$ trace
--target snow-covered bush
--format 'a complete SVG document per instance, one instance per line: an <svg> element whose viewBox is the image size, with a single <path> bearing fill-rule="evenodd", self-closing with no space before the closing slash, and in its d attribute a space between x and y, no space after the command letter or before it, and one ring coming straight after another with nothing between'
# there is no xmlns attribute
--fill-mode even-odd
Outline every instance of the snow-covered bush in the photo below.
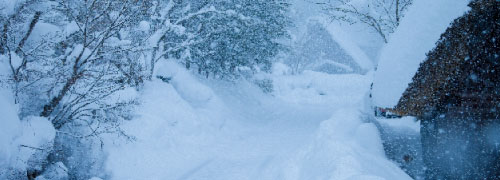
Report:
<svg viewBox="0 0 500 180"><path fill-rule="evenodd" d="M35 177L51 168L47 165L61 162L68 167L70 178L90 178L89 168L77 168L88 166L92 162L79 161L90 155L82 152L92 151L101 134L110 133L122 134L120 127L122 121L130 118L130 111L135 102L133 96L136 88L140 88L143 78L143 65L141 57L143 39L136 36L142 32L138 22L144 18L144 9L148 7L148 2L131 0L119 1L102 0L90 1L59 0L51 1L29 1L15 1L1 5L0 24L0 62L9 73L2 73L2 86L10 87L14 92L15 103L20 105L19 115L24 123L40 122L35 118L42 118L53 129L57 131L51 139L51 143L31 145L21 143L19 148L37 150L36 159L28 158L26 167L27 175ZM78 159L77 163L72 164L69 158ZM86 171L86 177L79 174L80 170ZM37 132L38 126L31 126Z"/></svg>

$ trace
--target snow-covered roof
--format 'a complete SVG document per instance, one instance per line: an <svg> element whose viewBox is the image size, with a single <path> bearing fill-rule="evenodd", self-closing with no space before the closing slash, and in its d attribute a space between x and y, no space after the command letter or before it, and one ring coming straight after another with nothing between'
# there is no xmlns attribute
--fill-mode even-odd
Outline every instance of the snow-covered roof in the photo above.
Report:
<svg viewBox="0 0 500 180"><path fill-rule="evenodd" d="M435 47L435 43L439 40L441 34L443 33L453 20L464 14L469 9L468 5L469 0L420 0L415 2L409 9L401 23L394 33L389 39L389 41L381 51L379 58L377 70L375 74L372 93L374 105L381 107L394 107L407 87L418 68L420 63L424 61L427 53Z"/></svg>
<svg viewBox="0 0 500 180"><path fill-rule="evenodd" d="M347 54L351 56L356 63L363 69L368 71L373 69L373 65L372 60L369 58L361 48L350 39L347 37L349 37L344 30L341 29L338 24L334 23L332 23L328 20L324 18L316 17L314 17L314 19L323 24L325 28L329 33L332 37L334 41L336 41Z"/></svg>

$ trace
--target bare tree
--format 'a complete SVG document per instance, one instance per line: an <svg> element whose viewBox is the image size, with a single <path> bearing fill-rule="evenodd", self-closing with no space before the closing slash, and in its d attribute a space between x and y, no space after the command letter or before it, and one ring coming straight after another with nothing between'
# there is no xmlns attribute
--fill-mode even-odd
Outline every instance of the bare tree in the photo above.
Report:
<svg viewBox="0 0 500 180"><path fill-rule="evenodd" d="M69 22L73 22L77 26L77 30L58 43L59 48L64 48L64 53L55 58L59 71L51 72L54 75L67 78L61 80L61 87L44 107L40 115L44 117L50 117L56 129L60 128L67 123L79 118L90 117L95 111L97 107L92 107L111 95L127 86L127 82L136 81L141 81L132 76L126 69L135 67L125 67L131 63L123 60L130 60L131 56L130 52L137 52L141 49L136 49L131 41L125 39L119 32L125 28L131 23L136 16L134 7L139 6L138 1L130 0L113 1L103 0L99 0L78 2L65 0L60 0L57 7L59 12L67 18Z"/></svg>
<svg viewBox="0 0 500 180"><path fill-rule="evenodd" d="M18 104L18 95L22 88L19 86L24 77L22 72L26 67L29 57L33 55L38 48L39 50L42 44L37 44L34 49L32 44L30 48L25 48L26 43L40 19L42 12L33 9L33 6L39 5L40 1L31 0L20 4L14 8L14 12L12 14L5 16L0 16L0 20L4 23L1 24L0 43L0 55L6 55L8 64L12 75L11 79L14 85L15 103ZM29 24L27 28L24 27L24 23Z"/></svg>
<svg viewBox="0 0 500 180"><path fill-rule="evenodd" d="M387 44L387 38L388 34L392 33L399 24L401 19L404 15L404 13L411 4L413 0L367 0L366 2L354 0L313 0L313 3L321 5L324 12L326 14L334 20L351 23L361 23L368 26L378 34Z"/></svg>

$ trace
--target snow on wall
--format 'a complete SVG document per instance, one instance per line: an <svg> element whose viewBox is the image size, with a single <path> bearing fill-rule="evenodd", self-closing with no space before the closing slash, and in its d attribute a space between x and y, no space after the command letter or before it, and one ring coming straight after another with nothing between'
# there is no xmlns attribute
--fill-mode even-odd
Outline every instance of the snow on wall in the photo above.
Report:
<svg viewBox="0 0 500 180"><path fill-rule="evenodd" d="M432 0L420 0L414 2L401 22L399 26L390 38L388 43L382 50L379 57L379 62L374 80L372 93L373 97L374 105L381 107L394 107L405 90L416 72L420 63L424 61L426 57L426 53L433 49L441 34L443 33L453 20L461 16L469 9L467 6L469 0L442 0L438 1Z"/></svg>

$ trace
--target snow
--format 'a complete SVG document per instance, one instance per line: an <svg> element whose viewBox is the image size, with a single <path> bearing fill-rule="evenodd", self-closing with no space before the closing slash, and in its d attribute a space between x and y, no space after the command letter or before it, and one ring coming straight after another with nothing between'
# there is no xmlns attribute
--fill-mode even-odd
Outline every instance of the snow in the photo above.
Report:
<svg viewBox="0 0 500 180"><path fill-rule="evenodd" d="M203 104L209 101L213 97L213 93L210 88L200 85L190 74L190 72L185 70L181 68L173 61L161 61L156 65L157 69L153 76L172 77L171 84L177 91L182 98L193 104Z"/></svg>
<svg viewBox="0 0 500 180"><path fill-rule="evenodd" d="M17 146L13 139L21 135L20 128L21 130L21 123L18 117L17 112L17 108L14 104L12 93L0 88L0 114L2 115L1 120L2 124L0 127L0 169L4 169L11 164L11 157L14 156L17 150ZM1 177L1 170L0 172L0 179Z"/></svg>
<svg viewBox="0 0 500 180"><path fill-rule="evenodd" d="M367 86L371 80L365 76L356 74L333 75L312 71L304 71L302 75L296 76L283 75L274 77L275 96L287 102L299 104L327 104L330 102L334 102L348 104L354 103L362 100L363 98L362 94L366 92ZM353 88L351 87L358 84L359 88ZM346 91L347 88L351 91Z"/></svg>
<svg viewBox="0 0 500 180"><path fill-rule="evenodd" d="M22 61L23 61L21 57L19 57L16 53L12 51L11 54L11 63L12 65L15 69L22 65Z"/></svg>
<svg viewBox="0 0 500 180"><path fill-rule="evenodd" d="M395 129L400 129L412 132L420 133L420 121L417 121L415 117L401 117L403 118L384 119L378 119L378 123L379 121L380 123L388 126Z"/></svg>
<svg viewBox="0 0 500 180"><path fill-rule="evenodd" d="M140 30L144 32L149 32L150 30L150 23L146 21L141 21L139 24L139 30Z"/></svg>
<svg viewBox="0 0 500 180"><path fill-rule="evenodd" d="M67 175L68 170L66 166L61 162L56 162L58 163L51 164L45 171L42 175L37 177L36 180L61 180L68 179L68 173Z"/></svg>
<svg viewBox="0 0 500 180"><path fill-rule="evenodd" d="M16 140L22 145L33 147L41 147L46 144L52 142L55 137L56 132L50 121L49 122L47 118L34 116L30 116L23 119L22 123L23 131L22 129L23 135Z"/></svg>
<svg viewBox="0 0 500 180"><path fill-rule="evenodd" d="M58 38L55 36L61 33L61 29L57 26L50 23L38 22L35 26L31 35L29 36L27 44L37 45L43 43L43 39L52 38Z"/></svg>
<svg viewBox="0 0 500 180"><path fill-rule="evenodd" d="M193 75L177 64L166 61L158 64L154 74L158 76L171 77L170 84L156 78L151 82L147 82L140 94L141 105L136 109L137 117L123 126L126 133L135 137L136 141L126 142L112 138L107 139L105 149L109 154L106 168L111 174L111 179L306 179L411 179L400 169L385 157L377 127L363 119L365 98L371 81L370 75L336 75L307 71L300 75L287 75L288 68L282 64L276 64L274 74L269 76L274 81L275 92L266 95L255 85L247 81L233 82L206 79Z"/></svg>
<svg viewBox="0 0 500 180"><path fill-rule="evenodd" d="M20 121L17 112L17 107L14 103L12 93L0 88L0 112L2 115L2 124L0 127L0 180L8 177L13 169L20 171L23 171L27 168L32 168L35 166L29 166L28 163L32 162L33 158L45 158L40 156L40 154L34 155L40 151L39 149L44 149L49 148L55 136L55 131L51 123L46 118L36 117L28 117Z"/></svg>
<svg viewBox="0 0 500 180"><path fill-rule="evenodd" d="M0 179L7 179L13 169L20 170L26 169L28 161L36 152L35 148L45 148L46 145L51 143L55 136L55 131L51 124L47 119L39 117L29 117L25 118L21 121L18 115L18 105L14 104L14 95L6 88L0 86L0 112L1 116L0 120L2 123L0 127ZM0 70L0 76L8 76L10 71L11 70L5 68ZM3 67L7 67L4 59L0 57L0 65Z"/></svg>
<svg viewBox="0 0 500 180"><path fill-rule="evenodd" d="M20 4L24 2L24 0L0 0L0 14L3 14L8 16L14 13L16 6L16 5Z"/></svg>
<svg viewBox="0 0 500 180"><path fill-rule="evenodd" d="M420 63L424 61L427 53L435 47L435 43L439 40L440 36L446 29L452 21L462 15L469 9L467 5L469 1L463 0L443 0L439 1L431 0L421 0L414 2L402 20L399 26L390 38L388 43L381 51L378 65L373 84L373 98L375 106L384 107L394 107L410 82L417 70Z"/></svg>
<svg viewBox="0 0 500 180"><path fill-rule="evenodd" d="M298 11L296 21L306 21L313 20L320 23L331 37L362 69L364 73L354 74L331 74L309 70L291 76L291 69L285 64L275 62L272 74L261 75L272 82L273 92L266 94L254 83L255 79L242 79L232 82L204 78L194 74L172 60L162 58L155 66L152 80L146 82L139 92L134 88L127 88L108 97L108 102L126 102L137 98L140 103L136 108L133 119L120 126L131 140L116 134L104 135L103 147L107 157L102 178L94 177L89 180L111 179L318 179L412 179L385 155L382 134L377 123L413 133L418 132L419 124L410 118L372 122L370 104L368 96L376 60L373 55L381 41L374 35L346 25L336 24L317 14L318 7L299 7L302 3L294 3L294 8ZM0 112L3 116L0 128L0 179L5 179L3 173L13 169L25 172L26 168L41 169L42 165L37 163L43 161L51 150L57 132L47 118L31 116L20 119L11 92L0 89ZM435 29L416 30L409 22L402 22L402 28L398 30L382 53L380 70L386 71L387 62L402 57L415 57L429 48L427 42L434 42ZM39 21L27 45L35 45L45 38L56 38L69 35L79 29L75 22L57 26ZM45 167L46 171L36 179L68 179L67 171L75 167L56 162ZM409 42L417 42L417 52L402 52L393 59L389 51L405 43L397 37L415 33L425 38L420 44L414 38L406 37ZM83 52L86 57L90 52L80 44L66 50L70 59ZM0 13L10 13L17 1L0 0ZM6 56L0 56L0 76L7 76L10 70L5 64ZM166 29L156 31L149 41L153 47ZM148 22L140 21L137 30L146 32L152 30ZM299 22L292 37L298 37L307 22ZM122 46L131 43L114 38L107 43ZM434 13L415 22L421 25L438 14ZM352 68L342 63L330 62L331 66L347 69ZM429 1L414 2L421 8L429 5ZM406 16L414 19L421 14L413 12ZM14 65L18 66L20 58L14 55ZM452 7L445 7L443 11L455 12ZM444 5L452 2L448 0L437 4ZM169 78L167 82L156 77ZM363 0L357 0L356 3L367 3ZM496 144L499 139L491 138ZM184 29L173 28L179 31Z"/></svg>
<svg viewBox="0 0 500 180"><path fill-rule="evenodd" d="M55 137L56 132L52 124L47 118L41 117L29 116L21 121L22 129L22 135L16 139L16 143L21 146L18 150L16 160L15 166L20 169L31 168L35 168L28 165L29 161L33 158L38 159L35 161L41 161L44 157L39 156L40 149L44 149L47 150L52 147L51 143L52 144Z"/></svg>
<svg viewBox="0 0 500 180"><path fill-rule="evenodd" d="M354 60L366 71L372 70L374 68L374 64L373 62L357 44L355 44L349 36L338 24L332 23L328 20L320 17L320 21L327 27L325 27L332 36L335 41L350 55L351 55Z"/></svg>

